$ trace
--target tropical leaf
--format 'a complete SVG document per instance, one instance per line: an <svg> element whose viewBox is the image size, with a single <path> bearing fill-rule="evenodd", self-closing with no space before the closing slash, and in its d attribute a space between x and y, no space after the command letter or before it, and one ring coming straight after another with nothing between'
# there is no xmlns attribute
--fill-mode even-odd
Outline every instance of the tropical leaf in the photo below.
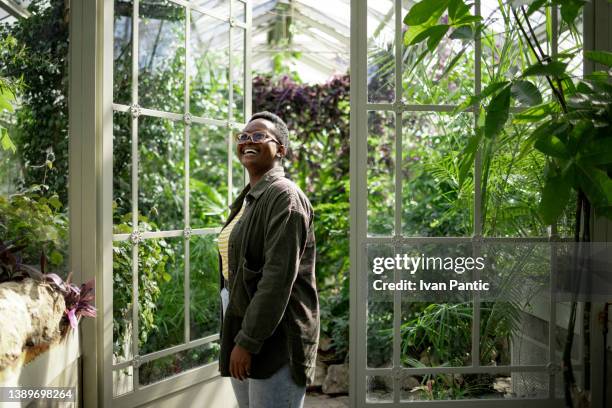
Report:
<svg viewBox="0 0 612 408"><path fill-rule="evenodd" d="M506 86L497 94L493 97L486 111L485 126L485 137L489 138L493 138L502 131L508 118L509 113L511 90L511 86Z"/></svg>
<svg viewBox="0 0 612 408"><path fill-rule="evenodd" d="M584 56L588 59L595 62L599 63L608 67L612 67L612 52L602 51L584 51Z"/></svg>
<svg viewBox="0 0 612 408"><path fill-rule="evenodd" d="M547 178L546 179L538 209L544 221L548 225L552 225L559 219L569 199L571 190L571 184L561 175L555 175Z"/></svg>
<svg viewBox="0 0 612 408"><path fill-rule="evenodd" d="M524 105L530 106L542 104L542 96L537 87L531 82L525 80L521 80L513 83L511 88L512 94L518 100Z"/></svg>
<svg viewBox="0 0 612 408"><path fill-rule="evenodd" d="M403 20L406 25L411 26L416 26L429 22L433 15L437 15L436 21L449 4L449 0L424 0L411 7Z"/></svg>
<svg viewBox="0 0 612 408"><path fill-rule="evenodd" d="M563 75L568 64L560 61L550 61L552 62L544 63L538 62L530 66L524 70L522 75L523 77L532 76L551 76L558 77Z"/></svg>

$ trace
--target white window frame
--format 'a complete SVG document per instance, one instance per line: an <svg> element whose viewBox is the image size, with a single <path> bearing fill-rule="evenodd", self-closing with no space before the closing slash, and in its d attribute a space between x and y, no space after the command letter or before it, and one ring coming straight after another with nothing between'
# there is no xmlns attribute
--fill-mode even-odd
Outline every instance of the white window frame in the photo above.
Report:
<svg viewBox="0 0 612 408"><path fill-rule="evenodd" d="M397 248L408 244L437 243L473 243L478 253L479 243L512 242L545 242L558 240L555 228L550 228L549 236L508 238L484 237L481 219L481 155L477 153L474 164L474 220L472 237L406 237L402 235L402 172L396 170L402 168L402 112L448 112L454 110L455 105L428 105L406 104L401 102L402 84L403 23L402 0L394 0L395 45L395 103L368 103L367 88L367 0L351 0L351 106L350 173L351 177L350 240L350 354L349 359L351 366L350 396L353 407L386 407L393 406L430 407L434 406L457 407L554 407L563 402L555 397L556 382L562 375L555 343L556 324L548 324L547 364L518 366L514 365L492 367L482 366L479 361L480 303L478 295L473 297L473 308L471 366L455 367L407 368L401 366L401 291L395 291L393 297L393 351L391 368L367 368L367 319L368 269L366 248L368 244L387 244ZM506 372L543 372L549 375L548 397L543 399L485 400L470 399L462 400L411 401L400 402L400 379L404 375L486 373L502 373ZM395 235L388 237L368 237L367 141L368 137L368 111L395 112ZM367 376L392 376L394 383L393 402L366 402ZM591 7L587 6L585 10L584 47L589 49L594 32L589 29L593 26L606 27L605 21L594 24ZM478 38L475 42L475 93L481 92L481 42ZM558 322L557 305L554 292L550 293L548 322ZM558 31L553 30L553 53L557 51ZM558 10L553 7L553 25L557 26ZM475 13L480 14L480 0L475 0ZM574 370L582 370L581 364L574 364ZM400 280L399 272L395 270L394 279ZM609 7L604 3L596 0L600 7ZM479 120L474 112L474 125ZM581 343L578 354L582 355Z"/></svg>
<svg viewBox="0 0 612 408"><path fill-rule="evenodd" d="M146 362L219 339L219 333L191 341L189 307L190 297L188 256L185 260L184 290L185 312L185 340L183 344L138 357L138 344L133 348L135 359L113 365L113 242L118 241L165 237L184 237L185 251L189 253L189 237L196 235L216 234L220 228L205 228L193 229L189 227L189 211L185 211L185 229L179 230L113 235L112 199L113 195L113 112L128 112L132 114L132 137L137 139L137 122L139 116L150 116L185 122L186 175L189 169L189 124L196 123L213 125L227 129L228 205L232 199L232 171L233 141L230 135L245 124L233 121L231 109L234 82L231 57L229 63L230 106L227 120L223 120L154 110L138 107L137 64L133 65L132 106L113 103L114 0L98 0L94 8L88 0L71 1L70 58L70 177L71 269L78 272L75 280L83 282L96 277L96 304L98 316L95 322L86 320L81 324L83 363L83 406L128 407L144 404L199 383L219 377L218 362L210 363L148 385L139 385L137 366ZM250 69L251 58L250 45L252 13L251 0L233 0L235 4L245 5L244 22L233 18L232 1L227 0L230 10L228 18L213 16L229 24L228 37L229 56L232 56L232 35L236 35L235 29L245 33L243 51L244 71L244 118L251 116L252 75ZM113 370L128 366L134 367L133 391L113 398ZM186 45L189 45L190 10L211 16L207 10L200 9L195 2L180 0L169 0L186 9ZM132 56L133 64L138 61L138 0L134 0ZM133 302L133 338L138 340L138 302ZM189 78L186 74L185 95L185 112L189 112ZM138 299L138 274L133 273L132 297ZM186 176L184 206L189 209L189 182ZM132 188L133 205L137 205L137 189ZM137 169L137 155L133 155L133 168ZM137 174L132 180L132 187L138 186Z"/></svg>

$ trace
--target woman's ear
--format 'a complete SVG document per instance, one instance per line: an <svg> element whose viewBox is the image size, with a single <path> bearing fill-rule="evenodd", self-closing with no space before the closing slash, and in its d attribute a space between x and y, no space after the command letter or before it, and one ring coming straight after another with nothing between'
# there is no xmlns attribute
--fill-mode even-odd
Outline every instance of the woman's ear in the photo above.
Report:
<svg viewBox="0 0 612 408"><path fill-rule="evenodd" d="M277 150L276 157L281 158L285 157L286 153L286 150L284 145L277 145Z"/></svg>

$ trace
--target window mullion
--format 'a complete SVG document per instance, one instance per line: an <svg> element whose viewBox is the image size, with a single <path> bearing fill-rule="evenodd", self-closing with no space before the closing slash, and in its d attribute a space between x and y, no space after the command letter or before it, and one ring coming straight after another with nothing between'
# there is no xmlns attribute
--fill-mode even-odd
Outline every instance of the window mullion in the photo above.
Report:
<svg viewBox="0 0 612 408"><path fill-rule="evenodd" d="M475 156L474 163L474 196L473 207L474 205L473 234L474 238L473 255L475 258L481 256L481 251L480 238L483 234L483 225L481 201L482 201L481 181L482 177L481 170L481 152L479 148ZM472 357L471 365L474 367L480 367L480 323L481 313L480 296L477 291L473 296L472 335L472 340L471 351ZM482 82L481 71L481 60L482 56L481 37L479 33L475 40L475 52L474 93L477 95L481 93ZM474 6L474 15L481 16L481 0L476 0ZM479 109L474 109L474 129L477 131L478 120L479 116ZM479 279L479 271L475 271L474 279Z"/></svg>
<svg viewBox="0 0 612 408"><path fill-rule="evenodd" d="M403 51L402 14L402 0L394 0L395 12L395 105L395 166L394 170L395 174L395 197L394 232L396 237L401 237L402 233L402 134L402 112L401 108L402 98L402 69L403 65L402 60ZM396 404L400 402L401 375L400 371L401 365L401 291L394 291L393 302L393 325L394 329L393 346L393 365L394 369L393 390L393 399ZM394 281L398 283L401 279L400 273L396 268L394 271ZM400 248L395 248L396 252L400 254Z"/></svg>
<svg viewBox="0 0 612 408"><path fill-rule="evenodd" d="M139 47L139 0L134 0L132 38L132 108L132 127L131 131L132 141L131 147L132 161L132 226L133 234L138 234L139 227L138 222L138 190L139 186L138 173L139 166L138 147L138 93L138 69ZM139 389L139 367L136 363L139 353L139 278L138 257L139 242L134 242L132 248L132 357L135 361L133 368L133 390Z"/></svg>
<svg viewBox="0 0 612 408"><path fill-rule="evenodd" d="M191 121L190 118L190 63L191 11L188 5L185 9L185 74L184 101L185 105L184 148L184 226L184 289L184 340L185 344L189 343L191 335L190 330L190 231L190 130Z"/></svg>

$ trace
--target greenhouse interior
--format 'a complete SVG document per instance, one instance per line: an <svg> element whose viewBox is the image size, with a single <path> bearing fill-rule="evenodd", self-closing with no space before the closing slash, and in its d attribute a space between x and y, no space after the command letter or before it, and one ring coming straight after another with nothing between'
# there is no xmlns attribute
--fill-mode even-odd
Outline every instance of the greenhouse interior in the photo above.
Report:
<svg viewBox="0 0 612 408"><path fill-rule="evenodd" d="M612 157L612 1L601 0L0 0L0 407L252 407L605 408L612 407Z"/></svg>

